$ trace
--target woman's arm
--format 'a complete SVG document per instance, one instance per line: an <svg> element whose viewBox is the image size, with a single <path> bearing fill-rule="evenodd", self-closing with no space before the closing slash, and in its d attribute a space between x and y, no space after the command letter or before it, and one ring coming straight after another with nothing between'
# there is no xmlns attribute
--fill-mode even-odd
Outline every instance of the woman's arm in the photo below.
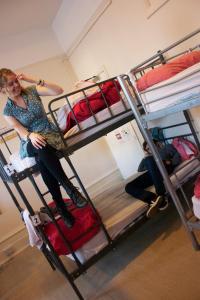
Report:
<svg viewBox="0 0 200 300"><path fill-rule="evenodd" d="M39 79L35 79L28 76L24 74L20 74L19 76L18 74L18 79L26 82L35 84L36 86L37 91L40 96L55 96L59 95L63 93L63 90L59 85L52 83Z"/></svg>
<svg viewBox="0 0 200 300"><path fill-rule="evenodd" d="M9 125L15 129L22 139L27 140L25 139L30 139L31 142L36 149L41 148L45 146L46 144L45 138L39 134L34 132L31 132L31 133L18 121L13 117L11 116L4 116Z"/></svg>

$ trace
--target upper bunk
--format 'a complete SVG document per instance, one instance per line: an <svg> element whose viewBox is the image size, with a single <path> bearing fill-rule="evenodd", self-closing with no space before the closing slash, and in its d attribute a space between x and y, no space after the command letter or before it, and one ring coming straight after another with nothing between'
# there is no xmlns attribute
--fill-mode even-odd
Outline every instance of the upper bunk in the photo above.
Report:
<svg viewBox="0 0 200 300"><path fill-rule="evenodd" d="M49 104L49 112L47 112L47 116L53 119L65 144L65 150L64 154L68 155L117 128L134 119L133 113L115 76L107 80L97 83L85 81L79 82L78 86L82 88L68 94L52 100ZM13 128L6 127L0 130L0 175L4 182L18 182L39 171L34 158L29 158L21 159L19 153L20 137ZM63 158L63 152L58 152L58 156ZM128 76L126 76L127 83L131 86Z"/></svg>
<svg viewBox="0 0 200 300"><path fill-rule="evenodd" d="M142 118L146 121L149 121L161 118L174 113L187 110L200 105L200 58L199 39L200 28L180 40L174 43L165 49L159 51L153 56L131 69L129 76L134 87L135 93L134 97L130 96L132 103L137 99L137 103L140 103L144 109L145 113ZM127 91L123 89L123 85L127 87L123 74L118 80L121 81L123 92Z"/></svg>
<svg viewBox="0 0 200 300"><path fill-rule="evenodd" d="M120 86L116 77L97 83L89 82L82 82L84 87L68 94L49 101L49 112L60 133L65 145L66 153L70 154L112 131L117 128L134 119L134 116L129 104ZM132 94L134 93L132 85L128 76L123 77L129 86ZM141 105L138 105L138 109L143 112Z"/></svg>

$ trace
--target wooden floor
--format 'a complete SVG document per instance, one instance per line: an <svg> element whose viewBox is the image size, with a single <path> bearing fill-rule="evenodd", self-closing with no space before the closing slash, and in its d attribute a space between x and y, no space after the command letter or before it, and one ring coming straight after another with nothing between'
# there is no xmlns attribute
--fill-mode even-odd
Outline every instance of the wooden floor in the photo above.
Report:
<svg viewBox="0 0 200 300"><path fill-rule="evenodd" d="M169 209L147 222L118 246L116 250L111 252L89 269L87 273L76 280L77 285L85 298L86 299L97 300L200 300L200 286L199 282L200 270L200 252L194 251L177 215L175 208L171 205ZM0 268L0 300L76 300L78 299L73 290L68 283L60 273L52 271L42 255L38 250L30 247L7 264ZM129 202L132 199L127 199L123 192L123 184L119 183L118 185L103 192L96 200L98 208L108 217L111 211L120 209L123 205L123 201Z"/></svg>

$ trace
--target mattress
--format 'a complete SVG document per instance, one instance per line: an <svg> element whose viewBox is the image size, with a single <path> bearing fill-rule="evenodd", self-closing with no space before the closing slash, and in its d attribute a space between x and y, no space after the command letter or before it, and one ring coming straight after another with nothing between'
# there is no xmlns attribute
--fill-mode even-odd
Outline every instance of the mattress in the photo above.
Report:
<svg viewBox="0 0 200 300"><path fill-rule="evenodd" d="M141 201L132 198L131 204L117 212L111 217L106 220L103 220L105 226L108 232L112 239L121 234L125 231L127 227L135 223L135 220L141 216L147 210L148 206L147 204ZM107 240L102 229L98 234L80 248L75 253L80 261L83 263L96 254L108 244ZM72 255L66 255L71 259L73 259Z"/></svg>
<svg viewBox="0 0 200 300"><path fill-rule="evenodd" d="M200 94L200 63L197 63L181 72L171 78L161 82L151 87L140 93L141 95L143 104L146 112L151 112L163 109L170 106L187 101L193 96Z"/></svg>
<svg viewBox="0 0 200 300"><path fill-rule="evenodd" d="M66 138L80 131L90 127L96 124L104 121L111 118L113 116L111 115L115 116L129 109L130 107L130 106L127 100L124 100L124 102L120 101L112 105L108 108L106 108L95 114L95 118L92 116L83 121L79 123L80 129L79 129L78 125L76 125L69 130L64 136Z"/></svg>
<svg viewBox="0 0 200 300"><path fill-rule="evenodd" d="M200 172L200 162L199 160L195 158L191 158L190 160L187 160L183 162L175 169L173 173L170 177L170 179L174 187L178 188L179 186L189 180L189 178L193 177L196 173Z"/></svg>

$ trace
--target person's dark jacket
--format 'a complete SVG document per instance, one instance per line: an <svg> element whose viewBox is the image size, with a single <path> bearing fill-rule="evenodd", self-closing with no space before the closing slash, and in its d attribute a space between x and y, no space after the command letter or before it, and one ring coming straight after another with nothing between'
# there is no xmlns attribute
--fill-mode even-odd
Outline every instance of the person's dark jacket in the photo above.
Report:
<svg viewBox="0 0 200 300"><path fill-rule="evenodd" d="M175 148L172 144L167 144L162 148L158 149L160 156L165 165L168 172L169 173L171 173L175 168L177 166L182 162L181 157ZM138 168L138 172L141 172L146 171L145 162L145 156L140 163ZM166 163L166 161L171 162L170 165Z"/></svg>

